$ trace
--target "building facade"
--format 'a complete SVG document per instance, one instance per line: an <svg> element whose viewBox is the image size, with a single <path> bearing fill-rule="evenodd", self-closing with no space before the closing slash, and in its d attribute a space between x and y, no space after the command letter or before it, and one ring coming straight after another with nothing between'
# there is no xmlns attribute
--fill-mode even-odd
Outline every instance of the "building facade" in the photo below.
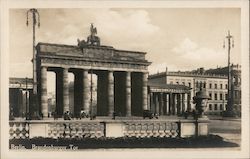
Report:
<svg viewBox="0 0 250 159"><path fill-rule="evenodd" d="M160 116L169 115L179 116L183 115L185 111L191 111L191 102L190 104L191 95L190 88L186 86L182 85L171 84L167 84L155 83L151 81L149 81L148 86L148 93L149 91L148 98L148 105L150 105L150 108L149 108L151 112Z"/></svg>
<svg viewBox="0 0 250 159"><path fill-rule="evenodd" d="M193 103L193 98L198 91L199 91L201 87L206 90L210 98L206 112L208 114L221 114L221 112L225 111L227 107L228 89L228 78L226 72L227 68L213 69L207 70L207 71L202 68L192 71L180 72L182 71L175 72L171 72L166 69L165 72L154 74L149 76L149 82L159 83L164 84L174 84L186 86L192 89L191 92L191 109L195 109L195 105ZM240 100L240 72L236 70L232 65L232 74L234 83L233 88L234 96L234 104L239 110L239 106Z"/></svg>
<svg viewBox="0 0 250 159"><path fill-rule="evenodd" d="M13 116L14 117L25 117L27 113L28 113L34 110L31 109L33 108L29 106L32 105L32 94L33 84L33 80L29 78L10 78L9 81L9 106L10 112Z"/></svg>

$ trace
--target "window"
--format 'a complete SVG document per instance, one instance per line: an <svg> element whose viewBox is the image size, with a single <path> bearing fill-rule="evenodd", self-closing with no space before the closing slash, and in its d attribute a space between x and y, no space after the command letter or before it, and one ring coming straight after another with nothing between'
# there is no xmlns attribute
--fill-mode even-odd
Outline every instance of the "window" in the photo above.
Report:
<svg viewBox="0 0 250 159"><path fill-rule="evenodd" d="M191 87L191 83L189 81L188 86Z"/></svg>
<svg viewBox="0 0 250 159"><path fill-rule="evenodd" d="M206 83L203 83L203 88L206 88Z"/></svg>
<svg viewBox="0 0 250 159"><path fill-rule="evenodd" d="M215 110L219 109L217 108L217 104L214 105L214 110Z"/></svg>
<svg viewBox="0 0 250 159"><path fill-rule="evenodd" d="M212 93L209 93L209 96L211 100L212 98Z"/></svg>
<svg viewBox="0 0 250 159"><path fill-rule="evenodd" d="M220 110L223 110L223 106L224 105L220 104Z"/></svg>
<svg viewBox="0 0 250 159"><path fill-rule="evenodd" d="M214 85L215 89L217 89L217 84Z"/></svg>
<svg viewBox="0 0 250 159"><path fill-rule="evenodd" d="M210 82L209 86L210 90L212 88L212 84Z"/></svg>
<svg viewBox="0 0 250 159"><path fill-rule="evenodd" d="M199 88L199 84L197 80L196 84L196 88Z"/></svg>
<svg viewBox="0 0 250 159"><path fill-rule="evenodd" d="M220 100L223 100L223 94L221 92L220 96Z"/></svg>
<svg viewBox="0 0 250 159"><path fill-rule="evenodd" d="M225 89L228 89L228 87L226 83L225 85Z"/></svg>
<svg viewBox="0 0 250 159"><path fill-rule="evenodd" d="M220 85L220 89L223 89L223 85L221 83Z"/></svg>
<svg viewBox="0 0 250 159"><path fill-rule="evenodd" d="M226 100L228 100L228 95L226 93L225 96Z"/></svg>
<svg viewBox="0 0 250 159"><path fill-rule="evenodd" d="M209 104L209 110L212 110L212 104Z"/></svg>
<svg viewBox="0 0 250 159"><path fill-rule="evenodd" d="M214 100L217 100L217 93L215 93L214 96Z"/></svg>

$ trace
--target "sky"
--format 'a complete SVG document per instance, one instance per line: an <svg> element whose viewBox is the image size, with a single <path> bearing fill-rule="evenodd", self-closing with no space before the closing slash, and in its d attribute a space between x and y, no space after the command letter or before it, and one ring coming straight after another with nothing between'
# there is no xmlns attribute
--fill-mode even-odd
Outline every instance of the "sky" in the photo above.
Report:
<svg viewBox="0 0 250 159"><path fill-rule="evenodd" d="M167 66L169 71L187 71L196 69L203 66L206 69L219 67L223 67L227 65L227 50L223 48L223 42L229 29L234 38L235 47L231 51L231 62L235 64L240 64L241 43L240 38L240 9L234 8L188 8L184 9L178 8L108 8L59 9L39 9L41 27L36 29L36 43L40 42L66 44L71 45L77 45L77 38L82 40L88 38L90 23L94 23L101 41L101 44L111 46L117 49L147 52L146 59L152 63L149 67L149 74L165 71ZM11 9L9 15L10 59L10 77L32 77L32 25L26 26L26 11L29 9ZM28 19L31 20L31 14Z"/></svg>

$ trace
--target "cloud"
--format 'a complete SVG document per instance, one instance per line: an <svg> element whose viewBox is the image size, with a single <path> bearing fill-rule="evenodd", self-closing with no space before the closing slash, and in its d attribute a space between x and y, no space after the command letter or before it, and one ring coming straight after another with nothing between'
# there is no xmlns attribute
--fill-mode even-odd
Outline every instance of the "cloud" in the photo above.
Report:
<svg viewBox="0 0 250 159"><path fill-rule="evenodd" d="M102 10L102 16L95 16L95 24L99 30L98 34L103 38L103 39L108 41L108 43L113 43L114 46L117 46L123 48L134 48L134 49L142 47L146 43L150 42L154 35L158 33L160 29L158 26L152 24L147 11L143 10L128 10L119 12L114 10ZM100 15L100 12L98 12L98 15Z"/></svg>
<svg viewBox="0 0 250 159"><path fill-rule="evenodd" d="M227 55L225 51L221 49L220 50L216 50L211 48L202 47L198 45L199 44L193 41L188 38L185 38L180 44L172 49L173 52L177 55L179 59L183 61L183 63L190 64L193 66L198 67L202 67L206 66L209 67L213 67L219 64L220 65L226 64L226 59ZM215 62L216 60L216 64Z"/></svg>
<svg viewBox="0 0 250 159"><path fill-rule="evenodd" d="M173 49L174 52L182 54L188 52L190 52L197 49L198 45L194 42L189 39L190 38L185 38L180 44L180 45L174 48Z"/></svg>
<svg viewBox="0 0 250 159"><path fill-rule="evenodd" d="M31 78L32 76L32 70L33 66L31 62L21 62L17 63L10 63L10 67L9 70L10 68L9 74L10 72L10 77L27 77Z"/></svg>
<svg viewBox="0 0 250 159"><path fill-rule="evenodd" d="M176 65L172 64L168 64L165 62L158 64L153 64L148 67L149 73L149 74L153 74L163 72L167 71L166 70L167 67L168 71L178 71L181 69Z"/></svg>

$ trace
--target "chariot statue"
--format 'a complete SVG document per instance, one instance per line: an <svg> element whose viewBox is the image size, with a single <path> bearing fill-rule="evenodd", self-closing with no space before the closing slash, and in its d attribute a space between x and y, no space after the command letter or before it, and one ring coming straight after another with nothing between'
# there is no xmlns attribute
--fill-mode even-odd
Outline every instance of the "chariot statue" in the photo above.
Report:
<svg viewBox="0 0 250 159"><path fill-rule="evenodd" d="M97 35L96 37L97 33L97 31L96 27L93 26L93 23L91 23L90 31L91 35L88 36L87 41L88 46L89 45L93 45L100 46L100 39Z"/></svg>
<svg viewBox="0 0 250 159"><path fill-rule="evenodd" d="M80 48L84 48L84 47L93 45L96 46L100 46L100 39L97 35L97 31L96 27L93 26L93 23L91 23L90 31L90 35L87 37L87 41L83 40L77 39L79 49Z"/></svg>

